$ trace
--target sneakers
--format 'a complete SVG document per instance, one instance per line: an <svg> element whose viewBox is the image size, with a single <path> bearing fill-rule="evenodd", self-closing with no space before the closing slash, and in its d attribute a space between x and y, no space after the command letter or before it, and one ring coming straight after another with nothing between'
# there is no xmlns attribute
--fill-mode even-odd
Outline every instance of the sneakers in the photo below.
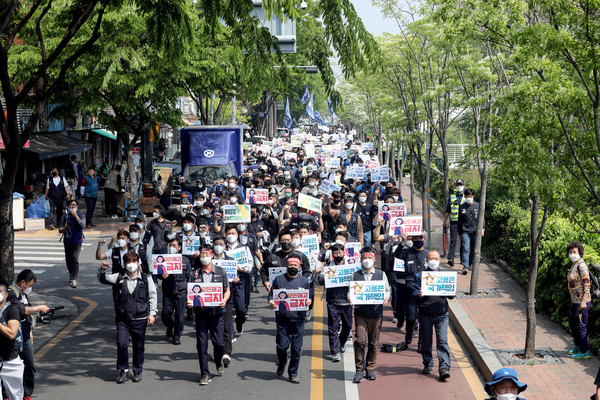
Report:
<svg viewBox="0 0 600 400"><path fill-rule="evenodd" d="M277 368L277 370L276 372L278 376L282 376L283 375L285 371L286 365L285 363L280 363Z"/></svg>
<svg viewBox="0 0 600 400"><path fill-rule="evenodd" d="M211 376L212 375L202 375L201 378L199 385L206 385L212 381Z"/></svg>
<svg viewBox="0 0 600 400"><path fill-rule="evenodd" d="M579 346L575 346L574 348L568 351L568 354L571 355L575 354L580 353L580 351Z"/></svg>
<svg viewBox="0 0 600 400"><path fill-rule="evenodd" d="M367 370L366 373L366 379L369 380L376 380L376 376L373 370Z"/></svg>
<svg viewBox="0 0 600 400"><path fill-rule="evenodd" d="M423 368L422 372L424 375L428 375L432 373L433 367L433 365L427 365Z"/></svg>
<svg viewBox="0 0 600 400"><path fill-rule="evenodd" d="M301 381L298 375L290 375L289 377L289 381L294 384L298 384L302 382Z"/></svg>
<svg viewBox="0 0 600 400"><path fill-rule="evenodd" d="M72 288L76 288L77 286L77 281L78 280L74 279L70 281L70 285Z"/></svg>
<svg viewBox="0 0 600 400"><path fill-rule="evenodd" d="M219 365L218 367L217 365L217 372L219 375L223 375L224 371L224 369L223 365Z"/></svg>
<svg viewBox="0 0 600 400"><path fill-rule="evenodd" d="M392 320L393 325L394 324L397 324L398 322L398 320L395 316Z"/></svg>
<svg viewBox="0 0 600 400"><path fill-rule="evenodd" d="M172 343L174 344L172 345L181 345L181 341L179 337L173 337Z"/></svg>
<svg viewBox="0 0 600 400"><path fill-rule="evenodd" d="M580 352L576 353L571 356L574 359L589 359L591 358L591 354L589 350L588 351L584 353Z"/></svg>
<svg viewBox="0 0 600 400"><path fill-rule="evenodd" d="M226 354L224 354L222 358L222 362L225 368L227 368L229 365L231 361L231 359L230 355Z"/></svg>
<svg viewBox="0 0 600 400"><path fill-rule="evenodd" d="M345 353L346 349L346 347L347 346L344 345L340 346L340 351L341 353Z"/></svg>
<svg viewBox="0 0 600 400"><path fill-rule="evenodd" d="M332 356L332 362L340 362L341 359L340 354L341 353L337 353Z"/></svg>
<svg viewBox="0 0 600 400"><path fill-rule="evenodd" d="M453 267L454 265L454 261L452 260L448 260L447 262L448 266Z"/></svg>
<svg viewBox="0 0 600 400"><path fill-rule="evenodd" d="M242 327L241 330L238 331L236 327L236 329L235 336L238 337L242 335L244 331Z"/></svg>
<svg viewBox="0 0 600 400"><path fill-rule="evenodd" d="M408 345L406 342L402 342L396 345L396 351L404 351L408 349Z"/></svg>
<svg viewBox="0 0 600 400"><path fill-rule="evenodd" d="M359 383L361 382L364 375L364 372L362 371L357 371L354 377L353 378L353 383Z"/></svg>
<svg viewBox="0 0 600 400"><path fill-rule="evenodd" d="M142 379L142 372L138 372L140 373L135 373L132 378L132 381L138 383L136 382L140 382Z"/></svg>
<svg viewBox="0 0 600 400"><path fill-rule="evenodd" d="M467 275L469 269L465 267L463 267L462 272L463 275Z"/></svg>
<svg viewBox="0 0 600 400"><path fill-rule="evenodd" d="M448 369L446 368L441 368L439 372L439 380L443 382L450 378L450 374Z"/></svg>
<svg viewBox="0 0 600 400"><path fill-rule="evenodd" d="M50 230L54 230L55 228L51 223L48 228Z"/></svg>
<svg viewBox="0 0 600 400"><path fill-rule="evenodd" d="M124 370L120 370L119 375L116 380L117 384L121 384L126 382L128 379L128 371Z"/></svg>

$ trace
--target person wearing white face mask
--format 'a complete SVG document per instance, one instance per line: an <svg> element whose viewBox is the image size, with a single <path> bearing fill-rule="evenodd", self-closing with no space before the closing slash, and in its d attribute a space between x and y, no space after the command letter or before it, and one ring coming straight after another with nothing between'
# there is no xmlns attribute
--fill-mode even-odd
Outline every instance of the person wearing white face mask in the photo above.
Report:
<svg viewBox="0 0 600 400"><path fill-rule="evenodd" d="M174 221L169 221L164 218L165 212L165 208L160 204L158 204L153 207L153 219L148 223L147 228L148 231L152 236L154 240L154 245L152 249L152 254L165 254L167 251L167 235L171 233L172 227L174 225Z"/></svg>
<svg viewBox="0 0 600 400"><path fill-rule="evenodd" d="M491 396L489 400L525 400L524 398L518 395L527 389L527 384L520 382L516 370L509 368L501 368L493 373L492 380L484 384L484 390Z"/></svg>
<svg viewBox="0 0 600 400"><path fill-rule="evenodd" d="M582 257L584 253L584 248L582 243L575 241L567 244L567 253L572 264L567 275L568 287L571 298L571 305L569 313L569 325L575 342L575 346L569 353L573 359L587 359L591 358L590 350L587 335L587 329L588 315L591 305L591 291L590 274L589 269Z"/></svg>
<svg viewBox="0 0 600 400"><path fill-rule="evenodd" d="M464 182L461 178L455 181L456 187L456 192L451 194L448 199L446 206L443 223L443 232L445 233L447 228L450 227L450 244L448 250L448 265L453 267L454 263L455 251L458 240L458 227L459 209L461 205L465 203L464 188Z"/></svg>
<svg viewBox="0 0 600 400"><path fill-rule="evenodd" d="M150 235L146 235L142 238L140 235L140 228L138 224L132 224L129 228L129 244L132 249L140 256L140 260L142 265L142 271L147 274L149 273L149 267L152 263L152 257L151 246L148 242L152 239Z"/></svg>
<svg viewBox="0 0 600 400"><path fill-rule="evenodd" d="M134 249L129 244L130 233L124 229L119 229L116 236L112 238L109 244L109 249L104 253L102 253L102 246L106 241L102 239L98 241L98 246L96 250L96 260L111 260L112 264L112 273L125 273L125 266L123 262L123 256L129 251Z"/></svg>
<svg viewBox="0 0 600 400"><path fill-rule="evenodd" d="M248 310L248 304L245 297L250 295L251 283L251 277L250 273L254 265L254 255L248 245L240 243L239 237L240 233L235 225L230 225L226 225L225 230L227 245L226 254L236 259L238 263L238 272L239 282L235 283L231 285L231 293L236 311L236 335L240 336L243 332L243 324L245 323Z"/></svg>
<svg viewBox="0 0 600 400"><path fill-rule="evenodd" d="M374 269L375 259L375 249L371 247L366 247L361 250L361 270L354 272L351 281L383 281L384 287L384 299L383 304L354 305L355 334L354 339L354 357L356 373L353 379L353 383L360 383L364 376L369 380L376 380L375 371L377 356L377 351L383 316L383 306L388 302L390 295L390 289L388 281L384 273L379 269ZM363 361L366 361L366 372L363 368ZM348 302L352 304L349 292L348 294ZM365 356L366 349L366 360L364 360Z"/></svg>
<svg viewBox="0 0 600 400"><path fill-rule="evenodd" d="M180 339L183 331L187 293L187 284L192 272L191 264L187 257L182 257L182 274L169 274L166 271L158 278L163 280L162 289L163 290L161 319L166 328L166 337L175 345L181 345ZM170 241L168 249L170 254L179 254L181 251L181 242L176 238Z"/></svg>
<svg viewBox="0 0 600 400"><path fill-rule="evenodd" d="M462 246L462 254L461 258L463 267L462 274L466 275L470 269L473 263L475 242L479 213L479 203L474 201L475 190L469 188L464 191L465 202L459 206L458 232L461 236ZM482 237L484 234L484 228L482 231Z"/></svg>
<svg viewBox="0 0 600 400"><path fill-rule="evenodd" d="M61 219L59 225L59 231L63 236L63 240L66 264L69 274L69 284L72 288L76 288L79 269L79 257L83 241L83 230L86 225L85 216L77 211L77 202L74 200L69 200L67 204L68 213L64 214Z"/></svg>
<svg viewBox="0 0 600 400"><path fill-rule="evenodd" d="M357 212L353 211L354 205L354 201L352 197L348 196L344 199L344 209L341 210L330 207L329 202L324 205L324 211L336 220L344 222L348 232L351 241L357 241L361 243L362 248L364 244L364 236L362 219ZM336 221L336 230L338 226Z"/></svg>
<svg viewBox="0 0 600 400"><path fill-rule="evenodd" d="M424 271L420 271L413 283L413 297L419 297L417 301L418 305L420 329L420 351L424 365L423 374L432 374L434 360L432 355L433 335L433 330L435 327L436 337L436 347L438 359L439 381L446 381L450 376L451 361L447 337L448 337L448 325L449 321L448 306L448 299L452 299L455 297L435 296L424 296L421 286L421 280L422 274L428 271L439 271L440 257L438 251L432 250L428 252Z"/></svg>
<svg viewBox="0 0 600 400"><path fill-rule="evenodd" d="M378 222L379 217L378 208L378 203L370 200L373 199L377 199L376 195L370 199L366 191L360 191L358 194L358 203L356 203L356 211L360 218L363 230L363 245L366 247L370 247L372 242L372 231L376 225L374 225L374 221Z"/></svg>
<svg viewBox="0 0 600 400"><path fill-rule="evenodd" d="M133 352L133 371L132 382L141 382L144 359L145 336L147 325L154 323L157 310L157 296L156 287L152 279L148 279L147 275L141 272L138 254L133 251L129 251L123 257L123 262L126 267L126 274L120 273L107 274L109 265L103 262L98 272L98 279L101 283L113 286L115 295L116 326L117 334L117 369L119 373L117 380L118 385L124 383L130 378L129 370L128 349L130 336Z"/></svg>

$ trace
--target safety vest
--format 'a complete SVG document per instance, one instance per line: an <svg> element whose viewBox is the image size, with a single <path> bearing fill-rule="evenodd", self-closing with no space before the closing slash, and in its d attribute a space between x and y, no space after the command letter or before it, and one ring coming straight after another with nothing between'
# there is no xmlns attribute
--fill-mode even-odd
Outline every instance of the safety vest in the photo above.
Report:
<svg viewBox="0 0 600 400"><path fill-rule="evenodd" d="M461 204L465 203L465 199L464 194L461 198L461 199L460 203L459 203L457 194L455 193L450 196L450 204L451 208L450 219L451 222L456 222L458 221L459 213L459 209Z"/></svg>

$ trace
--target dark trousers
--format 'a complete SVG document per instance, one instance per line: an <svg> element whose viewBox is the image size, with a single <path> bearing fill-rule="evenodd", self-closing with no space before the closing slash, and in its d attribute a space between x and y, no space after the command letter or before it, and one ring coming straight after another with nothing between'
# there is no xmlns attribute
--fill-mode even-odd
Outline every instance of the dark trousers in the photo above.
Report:
<svg viewBox="0 0 600 400"><path fill-rule="evenodd" d="M186 293L177 294L169 293L165 293L163 290L162 307L161 318L165 327L173 329L173 338L180 338L182 334L183 330L186 305L187 298L186 297Z"/></svg>
<svg viewBox="0 0 600 400"><path fill-rule="evenodd" d="M24 338L23 349L20 355L24 363L23 385L24 391L24 396L31 396L34 390L36 370L34 362L34 353L33 344L29 338Z"/></svg>
<svg viewBox="0 0 600 400"><path fill-rule="evenodd" d="M417 314L417 304L412 295L412 285L400 284L396 282L396 290L395 288L396 296L396 316L398 319L398 326L401 326L406 320L405 337L405 343L411 343L414 330L418 329Z"/></svg>
<svg viewBox="0 0 600 400"><path fill-rule="evenodd" d="M451 365L450 354L447 337L448 337L448 332L449 314L447 312L437 315L430 315L419 313L419 317L421 324L421 328L419 332L419 339L422 359L425 366L433 365L433 330L435 327L436 339L436 347L439 365L437 369L450 369Z"/></svg>
<svg viewBox="0 0 600 400"><path fill-rule="evenodd" d="M458 222L450 222L449 226L450 230L450 244L448 250L448 255L447 259L453 261L455 257L457 243L458 241Z"/></svg>
<svg viewBox="0 0 600 400"><path fill-rule="evenodd" d="M97 199L97 197L85 197L86 207L86 224L91 226L92 222L93 216L95 210Z"/></svg>
<svg viewBox="0 0 600 400"><path fill-rule="evenodd" d="M57 228L64 212L64 208L65 198L57 199L49 197L50 217L49 224Z"/></svg>
<svg viewBox="0 0 600 400"><path fill-rule="evenodd" d="M231 300L226 303L224 318L224 331L223 335L224 341L224 354L231 355L232 351L233 335L234 335L232 323L233 323L233 303Z"/></svg>
<svg viewBox="0 0 600 400"><path fill-rule="evenodd" d="M579 347L581 353L588 352L589 348L587 333L588 313L592 303L588 301L587 306L584 310L579 310L580 304L578 303L572 303L570 308L569 317L569 325L574 339L575 345Z"/></svg>
<svg viewBox="0 0 600 400"><path fill-rule="evenodd" d="M279 365L285 365L287 361L287 351L291 344L291 353L290 362L288 368L288 372L290 376L297 375L302 350L304 331L304 320L298 321L290 321L289 318L283 317L278 317L276 320L277 327L276 348Z"/></svg>
<svg viewBox="0 0 600 400"><path fill-rule="evenodd" d="M238 276L240 280L241 284L242 282L244 286L244 300L246 309L246 311L249 306L250 302L251 291L252 285L252 278L251 273L242 273L238 272Z"/></svg>
<svg viewBox="0 0 600 400"><path fill-rule="evenodd" d="M365 347L367 347L366 362L366 370L374 370L376 364L378 344L382 321L382 316L376 317L369 317L361 315L355 315L355 329L354 350L354 354L356 371L363 371L363 360Z"/></svg>
<svg viewBox="0 0 600 400"><path fill-rule="evenodd" d="M147 324L147 319L141 320L129 320L117 318L116 322L117 334L117 370L125 370L129 369L128 351L129 339L131 337L133 356L133 370L134 374L140 373L143 369L145 345L145 336Z"/></svg>
<svg viewBox="0 0 600 400"><path fill-rule="evenodd" d="M65 244L64 246L65 254L66 264L69 274L70 280L76 280L78 276L79 268L79 257L81 249L81 244L73 245L69 245Z"/></svg>
<svg viewBox="0 0 600 400"><path fill-rule="evenodd" d="M105 198L105 205L107 217L109 217L117 214L117 209L116 192L114 189L104 188Z"/></svg>
<svg viewBox="0 0 600 400"><path fill-rule="evenodd" d="M224 314L210 314L199 311L195 313L196 327L196 346L199 358L199 362L201 375L210 375L208 364L208 334L210 333L213 346L213 356L218 369L221 364L224 351L224 341L223 337L224 331Z"/></svg>
<svg viewBox="0 0 600 400"><path fill-rule="evenodd" d="M241 332L244 324L246 320L247 309L246 298L246 287L244 282L240 278L240 282L231 285L232 287L233 306L235 307L235 319L236 331Z"/></svg>
<svg viewBox="0 0 600 400"><path fill-rule="evenodd" d="M352 305L338 305L331 303L327 303L328 321L328 331L330 351L332 355L336 354L340 352L340 347L345 345L349 334L352 328ZM340 321L341 319L342 326L341 331L339 328Z"/></svg>

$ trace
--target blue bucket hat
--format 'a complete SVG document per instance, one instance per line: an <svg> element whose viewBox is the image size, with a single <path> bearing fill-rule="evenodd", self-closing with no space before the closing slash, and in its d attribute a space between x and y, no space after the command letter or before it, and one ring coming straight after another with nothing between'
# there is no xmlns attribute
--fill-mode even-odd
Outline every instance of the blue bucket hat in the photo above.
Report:
<svg viewBox="0 0 600 400"><path fill-rule="evenodd" d="M496 371L495 371L492 377L492 381L486 383L484 386L485 391L490 395L492 395L491 388L498 383L504 380L510 380L514 382L518 387L518 394L527 389L527 384L518 381L517 373L514 369L508 368L502 368Z"/></svg>

